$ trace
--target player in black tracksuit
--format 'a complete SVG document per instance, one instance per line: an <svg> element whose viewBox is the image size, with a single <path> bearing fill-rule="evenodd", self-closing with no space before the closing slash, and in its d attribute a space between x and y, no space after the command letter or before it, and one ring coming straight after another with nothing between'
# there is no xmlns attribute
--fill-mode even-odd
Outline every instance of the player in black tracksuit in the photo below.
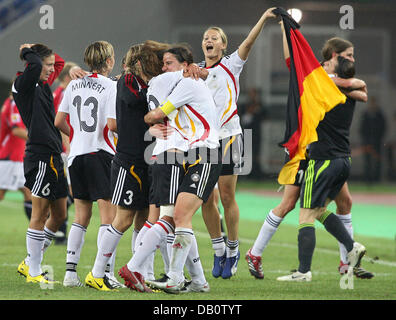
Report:
<svg viewBox="0 0 396 320"><path fill-rule="evenodd" d="M53 96L50 87L63 68L64 60L43 45L31 45L25 44L20 47L20 58L26 62L26 67L23 73L19 73L13 85L13 94L17 107L28 132L28 140L26 146L26 152L24 160L25 186L32 192L32 214L27 233L27 247L28 257L18 266L18 271L27 277L27 282L53 282L41 271L41 253L50 243L59 227L64 221L66 217L67 182L63 167L63 162L60 155L62 151L62 142L60 132L54 125L55 111L53 103Z"/></svg>
<svg viewBox="0 0 396 320"><path fill-rule="evenodd" d="M300 192L300 221L298 237L298 249L299 267L297 272L277 279L281 281L311 281L311 264L316 241L314 223L315 218L323 224L328 232L344 245L348 253L349 268L354 268L360 264L361 259L366 251L364 246L354 241L349 234L344 225L337 216L327 210L327 206L331 200L334 200L347 180L349 175L351 164L351 154L349 137L356 101L348 96L346 102L338 105L328 112L317 127L318 140L309 145L309 160ZM334 70L327 69L331 74Z"/></svg>

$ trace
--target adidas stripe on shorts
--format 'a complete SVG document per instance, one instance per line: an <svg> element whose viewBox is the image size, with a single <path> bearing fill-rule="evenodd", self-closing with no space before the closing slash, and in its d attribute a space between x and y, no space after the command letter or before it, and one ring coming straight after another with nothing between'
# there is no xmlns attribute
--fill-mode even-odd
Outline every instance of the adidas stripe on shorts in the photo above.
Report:
<svg viewBox="0 0 396 320"><path fill-rule="evenodd" d="M349 176L351 164L350 158L337 158L332 160L309 160L307 169L306 169L300 193L300 207L303 208L312 209L325 206L326 200L328 198L333 200L337 195L348 178Z"/></svg>
<svg viewBox="0 0 396 320"><path fill-rule="evenodd" d="M33 196L45 198L51 201L66 197L68 193L68 187L67 180L64 169L64 165L60 154L38 154L27 152L24 161L25 186L30 190Z"/></svg>

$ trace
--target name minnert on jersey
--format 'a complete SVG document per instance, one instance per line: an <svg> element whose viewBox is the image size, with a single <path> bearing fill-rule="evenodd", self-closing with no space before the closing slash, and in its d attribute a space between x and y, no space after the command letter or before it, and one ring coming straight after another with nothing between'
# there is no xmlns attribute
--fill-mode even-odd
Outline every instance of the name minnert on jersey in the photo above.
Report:
<svg viewBox="0 0 396 320"><path fill-rule="evenodd" d="M71 83L72 87L72 91L74 91L80 89L87 89L85 88L91 89L98 92L98 93L102 93L106 88L102 85L96 82L89 79L84 79L79 79L72 82L74 83Z"/></svg>

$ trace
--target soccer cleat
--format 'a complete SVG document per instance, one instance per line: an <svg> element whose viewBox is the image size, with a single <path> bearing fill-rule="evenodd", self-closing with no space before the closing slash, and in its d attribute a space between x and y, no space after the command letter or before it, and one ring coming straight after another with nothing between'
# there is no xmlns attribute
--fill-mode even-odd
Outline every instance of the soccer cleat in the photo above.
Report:
<svg viewBox="0 0 396 320"><path fill-rule="evenodd" d="M347 258L349 262L349 268L354 268L360 265L361 260L365 254L366 252L366 248L361 244L357 242L354 242L353 249L349 252L347 254Z"/></svg>
<svg viewBox="0 0 396 320"><path fill-rule="evenodd" d="M26 264L24 259L18 266L17 271L19 274L25 277L27 277L29 273L29 266L27 265Z"/></svg>
<svg viewBox="0 0 396 320"><path fill-rule="evenodd" d="M152 291L145 283L144 277L138 272L132 272L128 269L127 264L120 269L118 273L125 281L125 285L132 290L135 290L139 292L145 292L152 293Z"/></svg>
<svg viewBox="0 0 396 320"><path fill-rule="evenodd" d="M226 253L224 253L224 255L219 257L214 254L214 261L213 265L212 272L213 277L217 278L222 275L224 267L226 260Z"/></svg>
<svg viewBox="0 0 396 320"><path fill-rule="evenodd" d="M65 275L63 283L64 288L65 287L83 287L84 285L81 281L76 272L74 276L69 275L71 274L68 275L68 271Z"/></svg>
<svg viewBox="0 0 396 320"><path fill-rule="evenodd" d="M357 278L364 279L370 279L374 277L374 274L366 270L360 266L356 266L358 267L353 268L353 273Z"/></svg>
<svg viewBox="0 0 396 320"><path fill-rule="evenodd" d="M169 278L164 289L162 290L167 293L176 294L180 293L182 288L184 287L185 281L177 282Z"/></svg>
<svg viewBox="0 0 396 320"><path fill-rule="evenodd" d="M117 291L116 289L111 286L111 285L108 281L107 277L105 276L102 278L97 278L93 277L92 272L89 272L85 279L85 284L90 287L96 289L100 291Z"/></svg>
<svg viewBox="0 0 396 320"><path fill-rule="evenodd" d="M251 274L252 275L256 278L259 279L263 279L264 277L262 266L261 257L252 255L251 251L251 247L247 252L245 256L246 262L247 260L249 270Z"/></svg>
<svg viewBox="0 0 396 320"><path fill-rule="evenodd" d="M110 285L114 288L126 288L126 286L118 281L116 277L112 274L108 273L107 275L106 273L106 276Z"/></svg>
<svg viewBox="0 0 396 320"><path fill-rule="evenodd" d="M238 262L240 258L240 252L238 251L237 255L233 257L228 257L225 262L222 274L221 275L223 279L228 279L232 277L236 273L237 269Z"/></svg>
<svg viewBox="0 0 396 320"><path fill-rule="evenodd" d="M204 285L197 284L191 281L187 282L187 280L184 285L180 290L180 293L189 293L193 292L204 293L210 292L210 287L207 281Z"/></svg>
<svg viewBox="0 0 396 320"><path fill-rule="evenodd" d="M54 284L58 284L59 282L48 278L47 272L43 272L43 273L39 275L34 277L30 276L30 274L27 275L26 280L27 283L37 283Z"/></svg>
<svg viewBox="0 0 396 320"><path fill-rule="evenodd" d="M185 283L185 281L177 282L169 278L168 277L166 281L163 281L165 277L162 278L158 280L160 281L150 281L150 287L152 288L161 290L167 293L175 293L175 294L179 293L182 288L184 287Z"/></svg>
<svg viewBox="0 0 396 320"><path fill-rule="evenodd" d="M151 282L164 283L164 284L168 281L169 277L166 274L162 274L162 277L158 279L152 280L150 280L146 279L145 282L150 288L154 288L151 284L153 283Z"/></svg>
<svg viewBox="0 0 396 320"><path fill-rule="evenodd" d="M304 282L310 282L312 279L312 275L310 271L309 271L306 273L302 273L298 271L295 272L289 275L280 277L277 278L278 281L287 281Z"/></svg>

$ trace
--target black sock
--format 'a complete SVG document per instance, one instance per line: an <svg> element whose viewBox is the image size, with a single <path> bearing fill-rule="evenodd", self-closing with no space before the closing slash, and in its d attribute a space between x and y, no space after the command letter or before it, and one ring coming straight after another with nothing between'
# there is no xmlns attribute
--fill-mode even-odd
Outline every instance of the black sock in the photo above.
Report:
<svg viewBox="0 0 396 320"><path fill-rule="evenodd" d="M352 250L354 241L353 240L346 229L344 225L338 217L332 213L328 211L326 211L322 217L319 220L324 226L327 231L336 238L339 242L343 244L348 252Z"/></svg>
<svg viewBox="0 0 396 320"><path fill-rule="evenodd" d="M298 250L299 266L298 271L302 273L306 273L306 272L310 271L311 267L312 259L316 242L315 229L313 224L303 224L299 226L298 243Z"/></svg>
<svg viewBox="0 0 396 320"><path fill-rule="evenodd" d="M25 201L24 204L24 210L27 217L30 222L31 217L32 207L32 202L30 201Z"/></svg>

